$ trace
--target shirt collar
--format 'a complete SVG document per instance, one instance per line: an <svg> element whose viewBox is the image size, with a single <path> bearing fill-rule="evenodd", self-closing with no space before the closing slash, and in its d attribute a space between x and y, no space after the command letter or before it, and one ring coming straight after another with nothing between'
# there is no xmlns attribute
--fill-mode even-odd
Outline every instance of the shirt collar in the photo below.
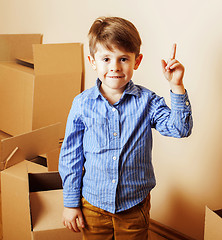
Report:
<svg viewBox="0 0 222 240"><path fill-rule="evenodd" d="M126 87L126 88L123 94L124 95L128 94L129 95L133 95L139 97L140 95L139 88L134 84L132 80L130 80ZM101 81L98 77L96 81L96 87L95 85L94 90L91 94L90 98L94 99L98 98L101 94L100 90L99 89L101 85L102 82Z"/></svg>
<svg viewBox="0 0 222 240"><path fill-rule="evenodd" d="M126 94L133 95L139 97L140 95L140 91L138 87L138 86L135 85L132 80L130 80L126 87L125 92L124 90L124 94Z"/></svg>

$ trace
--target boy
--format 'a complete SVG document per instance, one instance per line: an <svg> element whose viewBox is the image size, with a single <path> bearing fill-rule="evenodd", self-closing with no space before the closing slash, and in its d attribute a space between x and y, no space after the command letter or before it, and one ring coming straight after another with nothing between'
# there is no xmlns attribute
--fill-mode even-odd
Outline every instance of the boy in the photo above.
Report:
<svg viewBox="0 0 222 240"><path fill-rule="evenodd" d="M116 17L103 17L95 20L89 32L89 41L90 53L89 60L98 77L96 86L83 92L75 98L68 118L65 137L61 150L59 169L63 181L64 193L64 201L63 224L72 231L77 232L82 228L84 239L95 240L104 240L113 239L122 240L126 239L141 240L148 238L149 213L150 205L150 191L155 185L155 178L151 161L152 139L151 128L155 128L163 135L175 137L186 137L190 135L192 126L191 108L186 90L183 84L184 66L175 59L176 45L173 45L171 58L166 62L162 59L162 66L163 72L170 85L171 91L171 109L167 107L163 99L151 91L132 82L133 71L138 69L143 56L140 52L141 41L138 31L132 23L124 19Z"/></svg>

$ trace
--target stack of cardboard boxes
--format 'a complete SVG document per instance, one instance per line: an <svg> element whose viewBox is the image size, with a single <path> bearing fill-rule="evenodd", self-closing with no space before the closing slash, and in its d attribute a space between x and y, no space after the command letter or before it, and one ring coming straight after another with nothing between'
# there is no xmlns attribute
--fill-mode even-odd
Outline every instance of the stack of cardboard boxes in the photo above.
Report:
<svg viewBox="0 0 222 240"><path fill-rule="evenodd" d="M63 207L62 184L58 170L59 148L59 130L60 124L54 124L25 134L1 140L1 153L0 157L1 165L1 190L2 212L2 219L3 239L6 240L35 240L53 239L60 240L65 239L69 240L74 239L78 240L81 239L81 233L75 234L65 228L62 224L61 219Z"/></svg>
<svg viewBox="0 0 222 240"><path fill-rule="evenodd" d="M42 44L42 35L37 34L11 35L0 35L0 126L0 130L12 135L16 135L31 131L54 123L61 122L60 139L64 136L65 127L67 116L71 106L74 96L80 93L83 73L82 44L78 43L56 44Z"/></svg>
<svg viewBox="0 0 222 240"><path fill-rule="evenodd" d="M78 43L62 44L42 44L42 34L22 34L20 35L0 35L0 128L1 132L0 153L2 220L0 239L9 240L53 239L57 240L64 239L81 239L81 233L75 234L64 227L61 220L63 206L62 185L58 170L58 161L60 148L59 143L64 136L66 121L73 99L81 90L83 75L83 68L82 45Z"/></svg>

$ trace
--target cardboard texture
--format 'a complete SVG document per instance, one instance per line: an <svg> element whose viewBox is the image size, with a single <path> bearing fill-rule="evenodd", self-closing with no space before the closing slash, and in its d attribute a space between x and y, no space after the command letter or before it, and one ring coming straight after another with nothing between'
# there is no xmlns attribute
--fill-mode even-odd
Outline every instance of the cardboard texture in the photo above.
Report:
<svg viewBox="0 0 222 240"><path fill-rule="evenodd" d="M14 136L56 123L61 122L60 138L64 137L66 122L69 111L74 97L81 92L81 87L83 72L83 67L82 44L78 43L54 44L41 44L42 40L42 35L32 35L28 34L20 35L10 35L4 34L0 36L0 116L0 129L5 132Z"/></svg>
<svg viewBox="0 0 222 240"><path fill-rule="evenodd" d="M0 130L0 140L3 139L7 138L12 137L12 136Z"/></svg>
<svg viewBox="0 0 222 240"><path fill-rule="evenodd" d="M6 169L23 161L26 159L32 162L39 164L44 171L58 171L59 151L59 130L61 126L61 123L57 123L34 131L17 136L11 137L3 132L1 132L0 137L1 138L0 145L0 171ZM2 235L1 221L0 222L0 239ZM11 182L8 182L6 187L10 186ZM1 212L1 206L0 209L0 220L2 215ZM43 169L42 166L46 166ZM1 189L1 183L0 185L0 191ZM23 199L23 196L20 197ZM15 198L13 201L15 202Z"/></svg>
<svg viewBox="0 0 222 240"><path fill-rule="evenodd" d="M35 130L31 132L8 138L5 138L0 141L0 170L3 170L20 162L24 160L31 160L37 157L42 154L48 154L47 157L50 171L54 171L58 170L59 146L59 130L62 124L58 123L52 125Z"/></svg>
<svg viewBox="0 0 222 240"><path fill-rule="evenodd" d="M19 57L26 59L33 59L32 46L32 44L42 44L42 40L43 36L40 34L1 34L0 37L0 62L5 61L3 62L11 61L15 61L16 58Z"/></svg>
<svg viewBox="0 0 222 240"><path fill-rule="evenodd" d="M205 225L204 240L221 240L222 238L222 209L215 211L212 210L206 206L205 217Z"/></svg>
<svg viewBox="0 0 222 240"><path fill-rule="evenodd" d="M16 239L27 240L47 240L51 239L60 240L66 239L67 240L77 240L82 239L82 233L74 233L63 226L61 220L63 208L62 183L58 172L47 172L47 168L31 162L29 161L24 161L1 172L2 184L2 205L3 209L2 213L3 221L3 239L12 240Z"/></svg>

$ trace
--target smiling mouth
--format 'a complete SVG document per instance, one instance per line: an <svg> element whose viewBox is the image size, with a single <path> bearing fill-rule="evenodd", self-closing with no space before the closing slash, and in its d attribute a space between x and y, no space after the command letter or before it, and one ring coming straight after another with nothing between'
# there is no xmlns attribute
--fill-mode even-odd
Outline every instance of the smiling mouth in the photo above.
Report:
<svg viewBox="0 0 222 240"><path fill-rule="evenodd" d="M108 78L114 78L112 79L119 78L117 79L122 78L125 76L108 76Z"/></svg>

